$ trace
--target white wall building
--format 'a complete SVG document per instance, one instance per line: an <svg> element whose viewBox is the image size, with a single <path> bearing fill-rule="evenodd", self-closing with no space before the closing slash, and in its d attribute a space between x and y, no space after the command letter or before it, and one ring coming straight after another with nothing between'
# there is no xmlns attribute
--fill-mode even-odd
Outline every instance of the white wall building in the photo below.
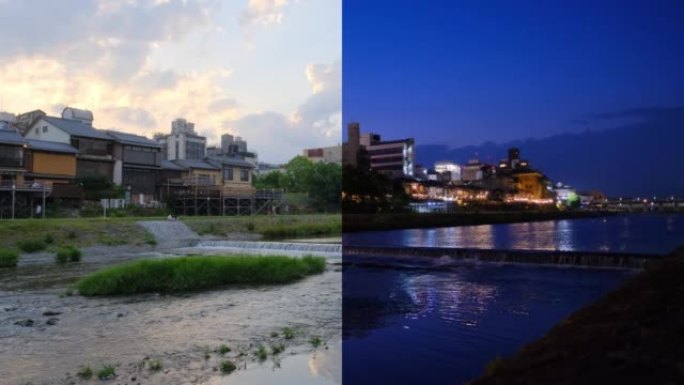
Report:
<svg viewBox="0 0 684 385"><path fill-rule="evenodd" d="M185 119L178 119L173 121L170 135L165 135L154 137L162 146L162 152L165 160L170 160L183 159L202 160L206 155L206 137L198 136L194 129L194 123L189 122Z"/></svg>

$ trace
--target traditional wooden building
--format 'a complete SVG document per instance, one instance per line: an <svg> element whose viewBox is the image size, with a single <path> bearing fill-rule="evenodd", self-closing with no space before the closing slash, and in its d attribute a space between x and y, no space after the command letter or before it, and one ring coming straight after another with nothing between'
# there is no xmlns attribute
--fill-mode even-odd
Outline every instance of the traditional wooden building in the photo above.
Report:
<svg viewBox="0 0 684 385"><path fill-rule="evenodd" d="M113 180L115 184L123 186L131 203L143 205L157 200L156 187L162 169L161 165L162 157L160 144L150 139L137 135L114 131L107 132L114 140L114 148L113 152L114 164Z"/></svg>
<svg viewBox="0 0 684 385"><path fill-rule="evenodd" d="M32 124L25 136L29 139L35 139L69 144L77 150L76 177L102 176L113 181L114 165L113 151L114 139L105 132L92 127L92 112L73 109L66 107L63 112L61 118L46 116L42 117Z"/></svg>

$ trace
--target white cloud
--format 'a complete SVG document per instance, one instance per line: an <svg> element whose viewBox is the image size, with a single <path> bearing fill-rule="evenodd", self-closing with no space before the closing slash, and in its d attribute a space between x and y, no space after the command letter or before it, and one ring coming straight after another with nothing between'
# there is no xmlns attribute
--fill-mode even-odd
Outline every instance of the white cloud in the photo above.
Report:
<svg viewBox="0 0 684 385"><path fill-rule="evenodd" d="M318 64L306 66L306 74L312 89L312 95L293 112L292 116L288 117L281 113L271 111L253 114L249 114L238 119L224 122L223 127L244 137L252 149L259 152L261 160L278 163L285 162L297 155L305 148L336 145L341 142L341 61L336 62L328 65Z"/></svg>
<svg viewBox="0 0 684 385"><path fill-rule="evenodd" d="M274 25L281 24L282 20L284 16L283 11L286 6L290 3L288 0L249 0L247 7L240 15L240 22L243 24L259 24L267 27Z"/></svg>
<svg viewBox="0 0 684 385"><path fill-rule="evenodd" d="M135 74L144 67L154 45L159 42L178 41L195 29L211 28L211 14L221 5L217 0L199 1L170 0L165 2L149 0L138 1L96 0L74 0L66 2L27 0L25 1L0 2L0 59L41 56L54 58L66 63L69 74L86 72L100 75L118 81Z"/></svg>

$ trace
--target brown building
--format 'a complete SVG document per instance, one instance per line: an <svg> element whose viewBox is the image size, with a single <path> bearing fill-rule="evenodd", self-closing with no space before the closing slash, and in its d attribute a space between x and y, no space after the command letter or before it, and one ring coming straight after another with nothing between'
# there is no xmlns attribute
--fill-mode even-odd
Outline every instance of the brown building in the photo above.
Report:
<svg viewBox="0 0 684 385"><path fill-rule="evenodd" d="M61 184L73 182L76 175L76 164L77 150L67 144L31 139L27 139L27 150L25 154L25 160L27 171L25 178L29 182L33 182L50 185L55 184Z"/></svg>

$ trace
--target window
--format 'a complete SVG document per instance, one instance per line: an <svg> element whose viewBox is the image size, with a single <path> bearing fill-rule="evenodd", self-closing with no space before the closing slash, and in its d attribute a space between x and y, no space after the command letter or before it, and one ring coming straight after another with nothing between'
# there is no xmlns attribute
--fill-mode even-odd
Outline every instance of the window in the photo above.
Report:
<svg viewBox="0 0 684 385"><path fill-rule="evenodd" d="M42 128L42 132L45 133L48 131L48 126L43 126Z"/></svg>
<svg viewBox="0 0 684 385"><path fill-rule="evenodd" d="M245 168L241 168L240 171L240 180L244 182L250 181L249 180L249 170Z"/></svg>
<svg viewBox="0 0 684 385"><path fill-rule="evenodd" d="M224 168L223 173L224 182L225 181L232 181L234 176L233 175L233 168L231 167L227 167L229 168Z"/></svg>
<svg viewBox="0 0 684 385"><path fill-rule="evenodd" d="M36 135L40 134L40 129L37 127L36 126L35 133Z"/></svg>

